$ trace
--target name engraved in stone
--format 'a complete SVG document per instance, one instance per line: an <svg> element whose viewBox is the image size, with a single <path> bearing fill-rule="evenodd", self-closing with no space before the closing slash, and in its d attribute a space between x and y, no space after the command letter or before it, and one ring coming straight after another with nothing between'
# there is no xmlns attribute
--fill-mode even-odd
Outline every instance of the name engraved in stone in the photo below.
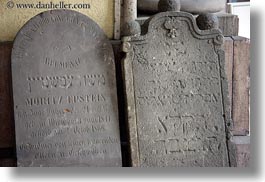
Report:
<svg viewBox="0 0 265 182"><path fill-rule="evenodd" d="M69 104L74 103L83 103L98 102L105 102L106 100L105 96L102 94L89 94L91 95L75 96L67 96L67 100Z"/></svg>
<svg viewBox="0 0 265 182"><path fill-rule="evenodd" d="M76 95L70 96L64 96L42 97L26 98L25 103L26 106L34 106L53 105L58 105L67 104L84 103L103 102L107 101L106 100L105 96L102 94L91 94L87 95L83 95L75 96Z"/></svg>

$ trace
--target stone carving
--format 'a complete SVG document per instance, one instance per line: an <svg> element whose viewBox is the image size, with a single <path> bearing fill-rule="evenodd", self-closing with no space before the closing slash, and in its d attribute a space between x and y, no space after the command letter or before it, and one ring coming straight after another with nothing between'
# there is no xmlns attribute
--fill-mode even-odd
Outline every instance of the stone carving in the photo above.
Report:
<svg viewBox="0 0 265 182"><path fill-rule="evenodd" d="M223 41L223 37L218 29L204 30L199 30L192 15L188 13L180 12L164 12L158 14L146 21L143 27L143 35L139 36L124 37L123 42L123 50L126 54L123 64L128 121L129 128L132 165L144 167L164 167L168 166L183 167L193 167L198 166L202 167L215 166L228 166L228 158L226 140L226 124L229 125L230 121L227 85L224 68L224 52L221 48Z"/></svg>
<svg viewBox="0 0 265 182"><path fill-rule="evenodd" d="M213 13L225 10L226 2L228 1L224 0L180 0L181 11L183 11L197 14L204 13ZM138 0L137 3L138 10L145 12L149 12L154 13L158 12L158 4L159 0Z"/></svg>
<svg viewBox="0 0 265 182"><path fill-rule="evenodd" d="M22 28L16 37L12 53L12 69L15 123L18 166L121 166L121 155L118 120L117 95L116 89L114 56L111 44L103 32L95 22L80 13L68 10L56 10L45 12L34 17Z"/></svg>

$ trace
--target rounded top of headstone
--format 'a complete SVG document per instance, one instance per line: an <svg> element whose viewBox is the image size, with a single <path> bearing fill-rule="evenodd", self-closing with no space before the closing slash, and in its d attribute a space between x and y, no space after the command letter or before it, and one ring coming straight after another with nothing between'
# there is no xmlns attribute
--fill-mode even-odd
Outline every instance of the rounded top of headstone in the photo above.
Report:
<svg viewBox="0 0 265 182"><path fill-rule="evenodd" d="M17 34L12 51L12 75L14 110L16 133L16 150L18 166L44 167L89 166L100 167L121 166L122 162L121 157L119 133L116 74L113 49L109 40L101 28L93 20L78 12L67 10L54 10L42 13L29 20ZM28 121L34 121L30 125ZM94 141L98 141L96 145Z"/></svg>
<svg viewBox="0 0 265 182"><path fill-rule="evenodd" d="M160 0L158 4L158 8L159 12L174 11L180 11L180 9L181 5L180 0Z"/></svg>
<svg viewBox="0 0 265 182"><path fill-rule="evenodd" d="M95 27L100 29L100 32L98 33L102 33L105 34L101 29L98 24L89 17L79 12L72 10L58 9L60 10L50 10L42 12L35 16L25 23L17 34L16 37L20 34L21 30L23 33L27 27L33 25L37 25L34 23L38 22L42 25L50 24L52 21L53 23L62 22L60 23L67 22L63 20L68 20L68 23L71 23L71 21L74 23L86 22L87 23L93 24ZM43 19L43 21L40 21L40 19ZM76 21L80 19L80 22ZM65 16L65 18L61 18L64 16ZM71 19L68 17L72 17ZM76 19L73 21L71 20ZM60 21L59 19L60 17Z"/></svg>
<svg viewBox="0 0 265 182"><path fill-rule="evenodd" d="M82 59L86 60L83 54L83 52L95 50L102 52L105 49L112 50L112 47L107 36L97 23L87 16L75 11L71 10L51 10L40 13L28 21L20 30L17 34L14 42L12 54L12 63L20 58L25 57L22 51L30 51L35 50L38 54L39 57L44 56L48 53L46 52L52 53L57 56L60 61L64 64L70 60L74 60L78 57L82 56ZM24 50L19 49L23 43ZM107 61L111 60L114 62L114 58ZM114 52L112 51L106 51L109 52ZM112 57L112 55L107 57Z"/></svg>
<svg viewBox="0 0 265 182"><path fill-rule="evenodd" d="M219 25L218 21L218 17L215 15L210 13L206 13L204 14L200 14L196 19L197 27L198 25L199 29L204 30L213 29L217 29Z"/></svg>

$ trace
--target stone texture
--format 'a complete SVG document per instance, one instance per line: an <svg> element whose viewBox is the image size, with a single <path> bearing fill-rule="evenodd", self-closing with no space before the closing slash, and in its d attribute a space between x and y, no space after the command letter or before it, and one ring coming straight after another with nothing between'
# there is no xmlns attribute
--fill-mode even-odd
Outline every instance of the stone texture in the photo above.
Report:
<svg viewBox="0 0 265 182"><path fill-rule="evenodd" d="M242 37L235 36L234 38L233 36L234 43L233 56L234 54L233 63L233 92L232 111L233 127L233 131L232 131L234 135L248 135L250 131L249 126L249 107L250 109L249 103L250 81L250 40L246 38Z"/></svg>
<svg viewBox="0 0 265 182"><path fill-rule="evenodd" d="M149 167L164 167L168 166L189 167L202 166L206 167L215 166L228 166L228 156L226 142L226 129L225 124L230 122L228 91L227 82L225 74L225 55L222 49L223 37L219 30L215 29L204 31L199 30L192 15L188 13L180 12L167 12L158 14L146 21L142 31L143 35L127 37L123 38L123 50L126 54L123 64L125 85L125 91L127 111L127 117L129 129L131 157L133 166Z"/></svg>
<svg viewBox="0 0 265 182"><path fill-rule="evenodd" d="M181 10L182 11L198 14L203 13L211 13L218 12L224 10L225 10L226 2L226 0L180 0ZM138 0L137 4L138 10L142 11L147 12L155 13L158 12L158 4L159 0Z"/></svg>
<svg viewBox="0 0 265 182"><path fill-rule="evenodd" d="M118 114L117 95L114 58L112 46L103 32L96 23L87 17L77 12L62 10L43 12L29 21L20 31L15 40L12 53L12 67L13 89L17 152L18 166L121 166L121 157Z"/></svg>
<svg viewBox="0 0 265 182"><path fill-rule="evenodd" d="M250 136L235 136L231 138L229 142L230 151L229 151L231 166L234 167L250 167Z"/></svg>
<svg viewBox="0 0 265 182"><path fill-rule="evenodd" d="M11 67L11 57L12 43L0 43L0 148L4 148L15 147L14 125L13 112L12 98Z"/></svg>

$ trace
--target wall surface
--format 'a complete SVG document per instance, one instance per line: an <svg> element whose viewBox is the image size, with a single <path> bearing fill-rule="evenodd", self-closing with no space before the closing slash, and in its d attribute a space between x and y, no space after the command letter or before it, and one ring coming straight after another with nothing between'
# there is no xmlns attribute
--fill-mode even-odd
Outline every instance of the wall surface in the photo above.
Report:
<svg viewBox="0 0 265 182"><path fill-rule="evenodd" d="M69 9L77 11L82 13L93 19L93 20L97 22L107 35L109 38L113 38L114 20L114 0L43 0L38 1L32 0L19 0L21 1L13 0L0 0L0 33L1 31L0 37L0 41L12 41L19 30L27 21L36 15L44 11L56 8L47 9L43 7L54 7L58 4L57 8L66 7L71 7ZM52 1L53 5L49 4ZM66 5L71 3L71 6ZM31 7L33 4L33 8ZM41 2L41 4L38 3Z"/></svg>

